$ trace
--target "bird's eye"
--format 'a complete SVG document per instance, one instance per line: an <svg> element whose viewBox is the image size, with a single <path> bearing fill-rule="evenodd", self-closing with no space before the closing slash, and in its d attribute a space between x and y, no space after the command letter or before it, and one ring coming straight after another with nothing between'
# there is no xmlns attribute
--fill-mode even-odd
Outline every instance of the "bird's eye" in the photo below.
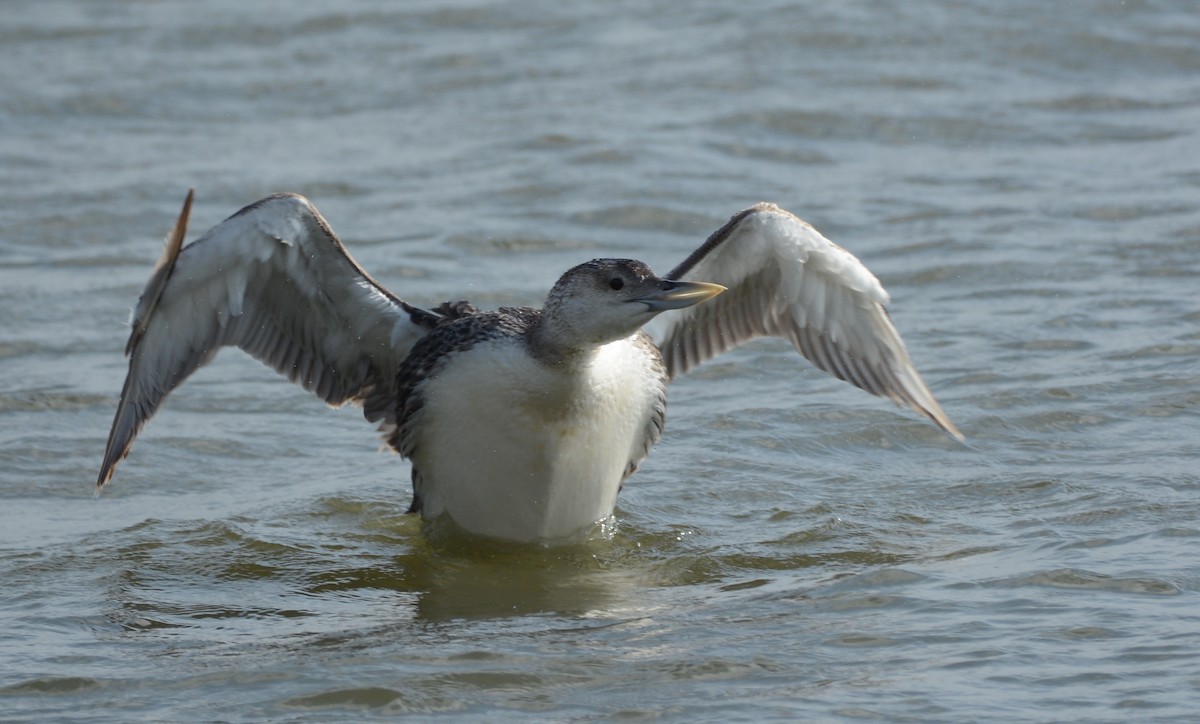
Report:
<svg viewBox="0 0 1200 724"><path fill-rule="evenodd" d="M610 288L613 290L621 290L624 286L624 280L618 277L619 278L612 278L609 283Z"/></svg>

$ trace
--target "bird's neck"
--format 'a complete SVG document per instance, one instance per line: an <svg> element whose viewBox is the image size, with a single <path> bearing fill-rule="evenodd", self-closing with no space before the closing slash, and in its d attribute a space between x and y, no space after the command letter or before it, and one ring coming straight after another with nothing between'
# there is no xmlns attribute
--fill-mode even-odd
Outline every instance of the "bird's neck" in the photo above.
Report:
<svg viewBox="0 0 1200 724"><path fill-rule="evenodd" d="M565 371L583 368L595 355L601 345L579 341L552 318L543 315L526 331L532 356L541 363L552 368Z"/></svg>

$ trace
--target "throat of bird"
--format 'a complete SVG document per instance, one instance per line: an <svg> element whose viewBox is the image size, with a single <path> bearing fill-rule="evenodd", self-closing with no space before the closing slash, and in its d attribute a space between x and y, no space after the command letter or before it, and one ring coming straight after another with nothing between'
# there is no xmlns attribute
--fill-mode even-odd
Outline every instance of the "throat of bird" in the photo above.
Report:
<svg viewBox="0 0 1200 724"><path fill-rule="evenodd" d="M556 334L541 324L530 330L530 349L533 356L538 362L551 369L563 372L571 372L583 369L595 356L602 345L586 344L575 344L563 339L564 335Z"/></svg>

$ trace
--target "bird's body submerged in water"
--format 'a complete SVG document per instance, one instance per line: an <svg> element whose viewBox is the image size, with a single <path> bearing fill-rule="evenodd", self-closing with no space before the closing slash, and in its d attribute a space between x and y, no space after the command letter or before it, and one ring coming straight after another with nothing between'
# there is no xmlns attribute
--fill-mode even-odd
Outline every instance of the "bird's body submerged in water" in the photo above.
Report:
<svg viewBox="0 0 1200 724"><path fill-rule="evenodd" d="M166 395L225 345L236 345L333 405L359 403L390 445L412 462L413 511L430 520L446 516L468 533L515 541L552 541L575 537L611 515L619 488L662 435L668 382L697 364L759 335L783 336L817 366L874 394L903 403L959 436L917 374L884 308L888 295L860 261L787 212L765 203L738 213L664 279L634 260L598 259L570 269L555 283L541 309L515 308L481 312L466 302L447 303L430 312L413 306L384 289L356 264L312 204L299 195L277 194L242 209L186 248L182 247L192 198L190 193L166 249L134 312L127 353L131 361L97 484L103 486ZM641 328L663 311L670 317L657 345Z"/></svg>

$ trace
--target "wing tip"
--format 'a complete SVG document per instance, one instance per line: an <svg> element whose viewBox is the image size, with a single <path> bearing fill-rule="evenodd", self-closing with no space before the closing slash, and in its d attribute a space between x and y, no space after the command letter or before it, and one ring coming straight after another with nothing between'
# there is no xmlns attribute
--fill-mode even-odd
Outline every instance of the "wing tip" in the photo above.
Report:
<svg viewBox="0 0 1200 724"><path fill-rule="evenodd" d="M929 418L944 431L947 433L959 443L966 443L966 438L953 422L938 407L935 414L926 413Z"/></svg>
<svg viewBox="0 0 1200 724"><path fill-rule="evenodd" d="M111 442L107 450L106 448L105 456L96 481L93 492L93 497L98 497L107 484L109 484L114 476L117 464L129 454L130 443L126 443L123 451L119 454L114 454Z"/></svg>
<svg viewBox="0 0 1200 724"><path fill-rule="evenodd" d="M932 422L960 443L966 443L966 437L948 417L930 391L922 385L923 394L919 399L915 397L907 397L907 399L897 399L896 402L906 402L909 407Z"/></svg>

